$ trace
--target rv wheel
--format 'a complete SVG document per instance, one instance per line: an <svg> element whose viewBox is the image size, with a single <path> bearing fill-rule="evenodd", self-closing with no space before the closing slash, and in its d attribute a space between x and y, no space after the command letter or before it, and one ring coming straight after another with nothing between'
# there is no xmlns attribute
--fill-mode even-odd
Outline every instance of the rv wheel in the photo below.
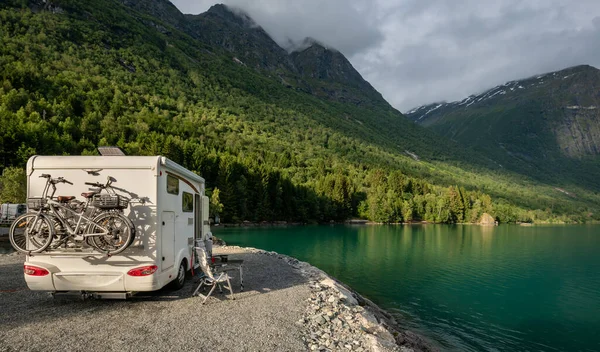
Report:
<svg viewBox="0 0 600 352"><path fill-rule="evenodd" d="M177 289L181 289L184 285L186 280L186 273L187 269L186 268L186 264L185 260L181 262L181 263L178 270L177 276L173 282L172 283L173 288L179 290Z"/></svg>

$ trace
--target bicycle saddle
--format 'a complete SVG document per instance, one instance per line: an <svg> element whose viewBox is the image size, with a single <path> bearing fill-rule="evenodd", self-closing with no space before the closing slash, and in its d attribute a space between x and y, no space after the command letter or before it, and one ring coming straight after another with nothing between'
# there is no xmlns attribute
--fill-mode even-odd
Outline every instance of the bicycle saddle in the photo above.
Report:
<svg viewBox="0 0 600 352"><path fill-rule="evenodd" d="M85 198L90 198L94 196L94 195L100 193L98 192L85 192L80 194Z"/></svg>
<svg viewBox="0 0 600 352"><path fill-rule="evenodd" d="M62 203L68 202L76 198L74 197L76 196L58 196L57 199L58 202L64 202Z"/></svg>

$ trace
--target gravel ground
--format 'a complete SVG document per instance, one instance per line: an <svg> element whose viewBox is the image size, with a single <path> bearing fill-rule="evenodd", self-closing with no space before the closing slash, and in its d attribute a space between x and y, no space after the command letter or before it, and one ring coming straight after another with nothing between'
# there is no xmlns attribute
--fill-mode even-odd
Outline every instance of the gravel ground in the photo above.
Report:
<svg viewBox="0 0 600 352"><path fill-rule="evenodd" d="M244 259L244 274L245 292L239 292L239 277L233 281L235 300L229 300L217 291L203 306L200 297L190 297L199 280L190 279L183 289L176 291L165 289L150 295L136 296L128 300L90 300L82 301L77 297L60 297L53 299L48 293L29 291L23 279L22 268L24 257L18 254L0 255L0 351L105 351L109 350L128 351L183 351L303 351L307 348L302 339L301 328L295 323L302 318L310 293L306 279L296 270L276 257L237 249L226 249L232 259Z"/></svg>

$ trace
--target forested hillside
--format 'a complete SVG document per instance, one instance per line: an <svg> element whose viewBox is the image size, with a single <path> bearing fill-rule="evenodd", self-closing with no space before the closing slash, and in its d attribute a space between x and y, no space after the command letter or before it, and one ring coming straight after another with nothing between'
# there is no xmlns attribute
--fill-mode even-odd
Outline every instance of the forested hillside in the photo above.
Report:
<svg viewBox="0 0 600 352"><path fill-rule="evenodd" d="M0 4L0 125L0 155L4 172L0 201L18 200L7 184L18 176L28 157L35 154L95 154L98 145L118 145L130 155L164 155L205 177L223 221L327 221L361 217L384 222L423 220L441 222L474 222L486 211L502 221L583 221L597 218L598 195L572 186L568 193L503 170L494 163L412 123L392 107L358 74L341 54L315 43L301 52L289 54L275 48L266 33L221 5L206 14L184 17L168 1L66 0L62 1L5 1Z"/></svg>

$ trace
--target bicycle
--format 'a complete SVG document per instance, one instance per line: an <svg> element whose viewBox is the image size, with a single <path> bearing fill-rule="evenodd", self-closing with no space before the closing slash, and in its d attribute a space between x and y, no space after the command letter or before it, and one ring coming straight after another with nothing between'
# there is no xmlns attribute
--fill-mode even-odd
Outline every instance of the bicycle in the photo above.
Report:
<svg viewBox="0 0 600 352"><path fill-rule="evenodd" d="M128 208L130 199L116 193L111 184L117 181L112 176L108 176L106 184L102 184L98 182L85 182L84 184L98 188L90 192L82 193L82 196L87 199L85 210L90 203L95 210L95 215L100 218L103 213L113 213L121 214L121 219L126 222L131 232L127 246L129 246L135 240L135 227L132 221L123 215L123 210ZM106 239L102 237L92 237L87 239L89 244L95 247L102 247L106 244L98 243ZM101 194L104 189L108 193Z"/></svg>
<svg viewBox="0 0 600 352"><path fill-rule="evenodd" d="M57 183L73 184L61 177L55 179L46 173L39 176L47 179L41 198L32 198L28 199L29 211L15 220L9 231L9 238L11 243L16 250L29 254L34 253L39 253L45 250L56 240L58 245L53 246L54 249L70 240L76 243L85 241L98 250L108 255L120 253L130 245L135 232L135 228L130 220L119 212L104 211L97 215L94 211L91 216L84 215L86 208L73 209L67 204L74 200L75 196L58 196L54 199ZM47 195L51 187L53 193ZM60 237L55 236L58 229Z"/></svg>

